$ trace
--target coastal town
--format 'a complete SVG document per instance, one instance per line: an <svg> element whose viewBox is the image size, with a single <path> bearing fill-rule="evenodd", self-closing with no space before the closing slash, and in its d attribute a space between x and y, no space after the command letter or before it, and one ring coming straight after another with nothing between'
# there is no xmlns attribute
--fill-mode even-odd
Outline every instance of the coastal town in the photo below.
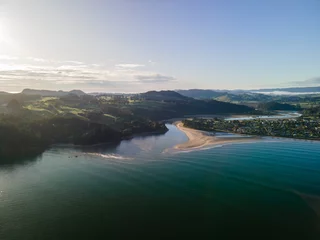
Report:
<svg viewBox="0 0 320 240"><path fill-rule="evenodd" d="M203 119L201 118L187 119L182 122L185 127L193 128L199 130L218 132L226 132L249 135L268 136L281 137L303 139L320 140L320 118L312 118L298 117L300 118L284 119L257 119L235 120L225 120L221 118Z"/></svg>

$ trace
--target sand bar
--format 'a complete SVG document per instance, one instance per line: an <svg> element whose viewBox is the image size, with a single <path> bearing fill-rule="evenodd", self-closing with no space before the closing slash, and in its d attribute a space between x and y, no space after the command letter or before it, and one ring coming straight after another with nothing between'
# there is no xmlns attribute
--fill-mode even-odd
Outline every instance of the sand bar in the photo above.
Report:
<svg viewBox="0 0 320 240"><path fill-rule="evenodd" d="M255 137L247 136L223 137L219 137L212 135L210 135L210 133L185 127L184 127L182 121L177 121L179 122L175 122L175 126L186 134L188 138L188 141L177 145L173 149L184 151L185 150L189 150L198 149L209 146L225 144L245 142L251 142L262 139L260 138L262 137L253 136Z"/></svg>

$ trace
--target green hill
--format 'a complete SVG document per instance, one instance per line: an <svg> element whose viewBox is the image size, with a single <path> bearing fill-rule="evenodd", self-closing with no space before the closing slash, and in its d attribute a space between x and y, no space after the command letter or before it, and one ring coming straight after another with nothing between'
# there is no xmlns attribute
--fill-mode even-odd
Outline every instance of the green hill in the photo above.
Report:
<svg viewBox="0 0 320 240"><path fill-rule="evenodd" d="M177 90L177 94L178 93L185 96L190 97L197 99L208 99L217 98L219 97L227 94L227 92L221 91L210 90L200 89L190 89L188 90Z"/></svg>
<svg viewBox="0 0 320 240"><path fill-rule="evenodd" d="M189 115L204 114L251 113L254 109L246 106L212 100L198 100L184 96L173 91L152 91L135 95L113 95L107 96L77 95L69 93L59 97L42 97L38 95L18 94L4 94L7 102L6 106L7 112L0 115L0 136L11 136L0 140L0 155L21 154L34 153L43 151L46 147L53 143L94 144L104 142L117 142L134 134L156 132L164 132L168 130L163 123L158 123L157 121ZM33 99L29 101L24 101L29 98ZM40 93L32 91L31 93Z"/></svg>
<svg viewBox="0 0 320 240"><path fill-rule="evenodd" d="M60 97L65 96L70 94L74 94L78 96L86 95L87 94L80 90L73 90L68 92L66 91L58 91L44 90L28 89L24 89L22 92L22 94L29 95L39 95L43 97Z"/></svg>
<svg viewBox="0 0 320 240"><path fill-rule="evenodd" d="M134 97L135 101L127 105L126 107L132 114L147 117L151 119L158 120L162 120L170 118L181 117L185 115L208 114L216 114L239 113L248 113L253 111L254 109L246 106L212 100L199 100L184 96L176 92L172 91L151 91Z"/></svg>

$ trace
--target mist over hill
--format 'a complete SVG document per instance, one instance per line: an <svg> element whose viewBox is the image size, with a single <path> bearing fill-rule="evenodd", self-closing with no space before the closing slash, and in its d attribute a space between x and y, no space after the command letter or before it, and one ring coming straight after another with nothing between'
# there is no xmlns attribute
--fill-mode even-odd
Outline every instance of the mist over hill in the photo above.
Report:
<svg viewBox="0 0 320 240"><path fill-rule="evenodd" d="M285 94L286 92L289 93L320 93L320 86L316 87L299 87L281 88L271 88L265 89L249 90L252 92L269 93L275 92L274 93L274 94L279 93Z"/></svg>
<svg viewBox="0 0 320 240"><path fill-rule="evenodd" d="M246 95L247 96L256 96L263 97L263 95L292 95L299 94L303 95L312 94L316 94L320 93L320 87L294 87L290 88L274 88L247 90L233 90L199 89L177 90L175 91L185 96L191 97L199 99L217 98L227 96L225 95L234 96L238 95L242 96Z"/></svg>

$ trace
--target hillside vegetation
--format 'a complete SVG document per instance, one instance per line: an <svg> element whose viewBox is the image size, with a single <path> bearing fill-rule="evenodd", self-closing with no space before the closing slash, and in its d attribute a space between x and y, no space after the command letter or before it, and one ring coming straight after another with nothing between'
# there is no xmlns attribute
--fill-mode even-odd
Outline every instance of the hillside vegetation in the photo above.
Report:
<svg viewBox="0 0 320 240"><path fill-rule="evenodd" d="M100 96L70 94L62 96L39 97L39 95L30 95L20 94L30 99L34 99L34 101L26 101L23 99L17 99L21 104L22 108L21 112L25 112L24 116L30 119L35 119L43 117L76 117L81 119L99 123L110 124L116 122L140 118L149 119L155 121L195 114L213 114L236 113L249 113L253 111L251 107L208 99L209 100L199 100L184 96L173 91L151 91L145 93L133 95L98 95ZM6 99L7 104L10 99L14 99L14 95ZM34 91L28 90L29 93ZM38 90L36 94L40 94Z"/></svg>
<svg viewBox="0 0 320 240"><path fill-rule="evenodd" d="M59 96L61 92L25 90L22 94L9 94L3 93L1 101L6 105L2 107L6 110L0 116L0 135L7 137L0 140L0 156L22 155L33 154L42 151L50 145L57 143L69 143L83 145L94 144L106 142L118 142L135 134L159 132L163 133L168 130L164 124L156 121L193 114L248 113L254 111L250 107L210 100L203 101L183 96L173 91L150 92L134 95L102 95L96 96L70 93ZM35 92L37 95L30 94Z"/></svg>

